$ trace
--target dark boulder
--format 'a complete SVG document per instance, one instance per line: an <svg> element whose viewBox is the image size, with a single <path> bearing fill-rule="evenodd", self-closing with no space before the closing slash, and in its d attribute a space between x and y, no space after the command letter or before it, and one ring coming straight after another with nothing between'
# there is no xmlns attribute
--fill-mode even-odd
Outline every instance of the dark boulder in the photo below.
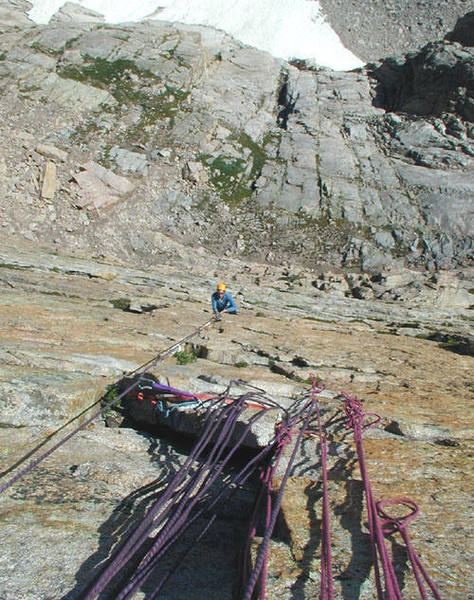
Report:
<svg viewBox="0 0 474 600"><path fill-rule="evenodd" d="M459 18L452 32L448 33L444 38L450 41L457 42L465 46L474 47L474 10Z"/></svg>
<svg viewBox="0 0 474 600"><path fill-rule="evenodd" d="M419 53L407 55L405 59L387 58L376 68L371 71L371 75L377 82L374 104L391 112L400 112L423 116L439 116L445 113L455 114L467 121L474 122L474 50L469 47L463 47L458 42L441 41L425 45Z"/></svg>
<svg viewBox="0 0 474 600"><path fill-rule="evenodd" d="M444 40L429 43L415 53L406 54L404 58L389 57L374 65L369 66L370 75L377 81L374 104L391 112L399 112L423 116L439 116L445 113L455 114L465 120L474 122L474 10L459 19L453 31L447 34Z"/></svg>

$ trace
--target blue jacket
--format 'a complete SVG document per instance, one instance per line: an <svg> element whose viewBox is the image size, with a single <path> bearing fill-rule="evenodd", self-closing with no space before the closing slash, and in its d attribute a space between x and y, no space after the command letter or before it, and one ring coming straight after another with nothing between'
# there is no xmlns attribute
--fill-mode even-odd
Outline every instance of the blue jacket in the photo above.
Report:
<svg viewBox="0 0 474 600"><path fill-rule="evenodd" d="M211 296L213 312L221 312L226 309L228 313L235 314L237 311L237 306L232 296L229 292L225 292L222 298L219 298L218 292L216 291Z"/></svg>

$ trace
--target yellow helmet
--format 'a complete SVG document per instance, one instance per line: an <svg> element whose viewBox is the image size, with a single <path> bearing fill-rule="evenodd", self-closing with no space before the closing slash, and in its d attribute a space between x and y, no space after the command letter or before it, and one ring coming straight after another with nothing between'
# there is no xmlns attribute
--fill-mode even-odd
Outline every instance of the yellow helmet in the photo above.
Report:
<svg viewBox="0 0 474 600"><path fill-rule="evenodd" d="M218 291L222 290L225 291L226 289L226 285L223 283L218 283L217 288Z"/></svg>

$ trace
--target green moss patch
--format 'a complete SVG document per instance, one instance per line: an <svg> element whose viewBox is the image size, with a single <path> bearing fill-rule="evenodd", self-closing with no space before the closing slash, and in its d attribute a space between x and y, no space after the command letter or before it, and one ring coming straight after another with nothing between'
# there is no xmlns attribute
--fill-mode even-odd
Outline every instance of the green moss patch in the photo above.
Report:
<svg viewBox="0 0 474 600"><path fill-rule="evenodd" d="M236 154L230 155L221 154L216 157L209 155L202 154L197 157L208 169L210 173L210 182L220 197L230 205L236 205L252 195L255 182L260 175L265 164L268 159L265 146L274 140L271 134L265 137L262 144L258 144L244 131L230 135L228 140L234 147Z"/></svg>
<svg viewBox="0 0 474 600"><path fill-rule="evenodd" d="M150 133L147 129L158 121L168 119L170 128L174 125L174 119L180 110L189 111L190 107L184 103L190 92L186 90L173 87L162 83L162 78L147 69L141 68L130 59L119 59L112 61L97 57L85 56L83 64L73 64L60 67L57 72L59 76L81 82L98 88L107 90L117 102L117 107L102 107L102 112L106 111L117 113L118 119L123 109L134 105L141 109L140 117L136 123L127 129L126 140L136 143L146 143L150 138ZM75 134L85 141L96 131L100 129L95 120L91 120Z"/></svg>
<svg viewBox="0 0 474 600"><path fill-rule="evenodd" d="M126 311L129 309L131 301L129 298L117 298L119 299L115 299L108 301L112 304L114 308L121 310Z"/></svg>
<svg viewBox="0 0 474 600"><path fill-rule="evenodd" d="M177 364L182 365L184 365L192 363L196 361L197 359L197 355L191 350L184 349L184 350L176 352L174 355L176 359Z"/></svg>
<svg viewBox="0 0 474 600"><path fill-rule="evenodd" d="M437 331L426 334L419 334L415 337L422 339L426 339L438 342L440 348L463 355L474 356L474 343L472 339L466 336L446 333Z"/></svg>

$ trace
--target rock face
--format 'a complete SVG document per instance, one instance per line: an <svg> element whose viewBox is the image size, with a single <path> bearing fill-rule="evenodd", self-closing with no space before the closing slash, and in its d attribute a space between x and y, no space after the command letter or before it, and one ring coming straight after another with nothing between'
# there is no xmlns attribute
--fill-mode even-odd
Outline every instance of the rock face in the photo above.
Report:
<svg viewBox="0 0 474 600"><path fill-rule="evenodd" d="M27 12L31 7L31 3L26 0L0 0L0 23L4 26L18 26L33 25L32 21L27 17Z"/></svg>
<svg viewBox="0 0 474 600"><path fill-rule="evenodd" d="M252 391L279 405L253 434L256 447L271 438L280 413L309 396L312 376L327 384L320 401L328 438L332 541L336 600L372 600L375 596L363 487L352 441L341 420L341 389L362 399L366 410L380 415L380 427L367 430L364 444L368 470L376 498L410 497L420 505L421 515L410 527L413 543L444 599L465 600L474 588L467 544L473 483L467 465L472 452L472 223L472 123L447 92L437 117L403 112L420 101L421 82L403 106L376 107L373 68L351 73L322 72L298 61L288 65L235 42L220 32L155 22L115 27L98 23L91 13L68 4L50 27L28 25L25 3L18 0L0 4L10 11L0 34L0 465L0 485L97 411L101 400L112 398L117 384L163 355L151 370L158 381L195 394L220 395L229 387ZM142 413L123 415L122 408L94 420L0 496L0 600L80 600L113 551L125 541L189 456L199 425L190 413L152 433ZM321 473L316 423L311 422L293 466L270 547L267 598L300 600L319 596ZM213 526L164 590L168 600L238 599L239 556L260 484L257 476L242 484L217 511ZM226 281L240 309L185 343L181 341L210 318L210 295L218 281ZM434 43L420 52L438 62L449 51L454 65L470 54L462 21L448 41ZM405 552L395 536L388 541L404 597L417 597ZM420 76L430 74L415 55L384 73L405 77L410 64ZM219 491L255 450L246 450L214 483ZM277 492L289 458L285 453L272 484ZM175 554L162 559L153 581L174 564ZM136 598L152 597L153 583L144 583ZM451 1L446 22L461 4ZM422 15L434 4L416 3ZM370 3L386 11L396 3ZM181 353L166 352L178 344ZM104 597L117 598L113 588Z"/></svg>
<svg viewBox="0 0 474 600"><path fill-rule="evenodd" d="M465 86L438 96L440 112L455 104L457 112L426 118L388 112L374 105L372 84L367 72L337 73L314 70L303 63L285 64L265 54L237 44L221 32L155 22L119 27L73 22L6 30L1 34L2 140L2 226L7 233L23 231L27 238L60 244L65 250L93 248L96 254L112 255L144 265L158 263L163 252L159 236L180 237L202 251L278 263L289 259L312 267L324 265L360 268L367 272L409 266L433 269L460 267L468 263L472 241L469 200L472 196L473 139L470 120L469 78L472 51L450 41L431 48L450 48L457 60L453 73L467 68ZM83 203L78 183L81 165L95 163L128 180L135 193L118 204L96 202L99 211L77 212ZM34 148L45 143L68 154L57 166L58 190L46 207L34 201L45 160ZM419 106L420 90L430 89L422 75L431 72L423 58L416 58L421 77L409 89L403 82L388 110L406 110ZM396 68L396 74L408 72L410 65Z"/></svg>
<svg viewBox="0 0 474 600"><path fill-rule="evenodd" d="M72 2L66 2L54 16L52 17L51 22L93 22L95 23L104 21L103 15Z"/></svg>
<svg viewBox="0 0 474 600"><path fill-rule="evenodd" d="M468 10L472 10L472 3L464 0L421 0L414 2L406 0L320 0L319 1L333 28L347 47L364 60L373 61L385 56L400 55L414 51L431 41L442 38L455 27L457 22Z"/></svg>
<svg viewBox="0 0 474 600"><path fill-rule="evenodd" d="M401 112L418 115L439 117L446 113L452 114L470 123L474 122L474 49L468 45L462 46L455 42L435 42L424 47L419 53L407 56L405 63L394 59L384 61L379 68L373 71L373 75L381 84L376 103L392 112ZM472 137L472 125L469 125L469 137Z"/></svg>
<svg viewBox="0 0 474 600"><path fill-rule="evenodd" d="M223 259L221 270L229 276L240 311L189 342L195 361L182 365L171 355L153 369L157 377L175 387L195 393L221 394L232 380L243 380L284 406L309 392L308 380L312 372L329 386L320 397L324 423L341 408L337 393L342 389L363 399L366 410L377 412L382 417L380 428L368 431L365 445L370 476L377 497L409 496L419 503L422 513L410 529L415 546L444 598L465 599L473 585L466 548L460 541L468 536L468 507L473 485L466 472L466 456L472 451L471 382L473 355L459 354L452 338L473 336L466 314L472 299L471 283L445 271L434 276L403 272L374 280L364 275L290 273L284 268ZM1 315L0 388L2 411L0 433L1 483L98 409L94 403L114 384L208 320L214 274L206 261L192 255L188 264L141 270L110 262L62 255L52 248L12 239L0 245ZM186 459L193 440L161 430L159 437L137 426L106 427L103 419L98 419L0 496L1 519L0 586L2 599L80 598L112 549L132 531L151 503ZM319 581L320 466L313 424L286 486L277 529L271 541L268 580L268 597L286 599L317 596ZM337 598L374 598L361 478L353 462L354 452L350 436L328 428L331 510ZM217 522L165 590L169 598L202 599L203 589L212 597L230 599L239 577L237 556L246 532L259 482L251 480L219 508ZM406 597L415 596L399 541L392 542ZM131 312L132 299L135 305L155 307L150 311ZM61 431L55 431L77 414L78 418ZM146 597L152 588L144 586L138 597ZM277 489L283 473L280 469L274 482ZM104 418L112 426L112 413Z"/></svg>
<svg viewBox="0 0 474 600"><path fill-rule="evenodd" d="M473 31L474 21L474 11L471 11L459 19L456 24L452 32L450 32L446 35L446 39L453 41L458 42L462 45L471 47L474 46L474 35Z"/></svg>

